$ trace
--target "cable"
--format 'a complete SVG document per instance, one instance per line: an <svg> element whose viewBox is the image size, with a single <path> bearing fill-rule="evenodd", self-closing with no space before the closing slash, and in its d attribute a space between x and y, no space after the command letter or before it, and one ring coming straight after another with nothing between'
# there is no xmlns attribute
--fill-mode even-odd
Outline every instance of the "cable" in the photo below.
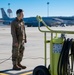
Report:
<svg viewBox="0 0 74 75"><path fill-rule="evenodd" d="M58 62L57 71L58 75L60 75L60 71L58 70L60 70L60 66L63 53L63 51L65 48L66 43L66 39L65 39L62 49L61 53L60 54Z"/></svg>
<svg viewBox="0 0 74 75"><path fill-rule="evenodd" d="M69 39L65 40L62 48L62 51L61 51L58 63L57 71L58 75L66 75L68 71L68 75L69 73L68 69L67 71L68 67L69 65L70 67L69 62L69 51L71 47L72 43L72 39L67 38Z"/></svg>
<svg viewBox="0 0 74 75"><path fill-rule="evenodd" d="M10 60L11 57L9 57L9 58L1 62L0 63L1 64L9 60Z"/></svg>
<svg viewBox="0 0 74 75"><path fill-rule="evenodd" d="M74 42L73 40L71 47L71 52L70 57L71 55L71 72L73 72L74 67L73 69L74 59Z"/></svg>
<svg viewBox="0 0 74 75"><path fill-rule="evenodd" d="M45 59L43 57L39 57L35 58L31 57L26 57L28 58L23 58L23 60L26 59L34 59L32 60L37 59ZM10 58L12 57L12 56L7 59L0 59L0 60L4 60L1 62L0 63L1 64L9 60L13 60ZM47 58L47 60L49 59L51 58Z"/></svg>

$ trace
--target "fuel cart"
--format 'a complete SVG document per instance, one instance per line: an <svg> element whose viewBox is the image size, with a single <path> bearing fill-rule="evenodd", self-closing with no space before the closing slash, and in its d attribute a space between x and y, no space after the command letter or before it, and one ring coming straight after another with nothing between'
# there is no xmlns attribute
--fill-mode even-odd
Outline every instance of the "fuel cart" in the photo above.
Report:
<svg viewBox="0 0 74 75"><path fill-rule="evenodd" d="M44 33L44 64L46 65L40 65L34 68L33 73L33 75L74 75L73 73L74 67L73 69L74 64L73 66L74 58L74 41L73 37L71 38L67 38L66 39L65 34L73 34L74 36L74 31L59 30L52 30L43 20L40 16L35 17L37 18L38 22L38 27L39 31ZM50 53L49 51L50 59L50 63L51 64L47 65L47 44L49 44L50 42L50 51L49 49ZM43 30L40 28L40 24L43 24L47 29L48 30ZM51 37L51 39L47 40L47 32ZM60 34L60 37L58 37L58 34ZM52 35L56 34L55 35L55 36Z"/></svg>

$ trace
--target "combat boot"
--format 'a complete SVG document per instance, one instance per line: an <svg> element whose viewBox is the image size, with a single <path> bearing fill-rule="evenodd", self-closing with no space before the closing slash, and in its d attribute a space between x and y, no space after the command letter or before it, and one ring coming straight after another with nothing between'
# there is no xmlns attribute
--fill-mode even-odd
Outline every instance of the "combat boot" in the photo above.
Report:
<svg viewBox="0 0 74 75"><path fill-rule="evenodd" d="M21 70L21 67L17 66L19 65L14 65L13 68L13 70Z"/></svg>
<svg viewBox="0 0 74 75"><path fill-rule="evenodd" d="M19 63L18 62L18 66L22 68L22 69L26 69L26 66L24 66Z"/></svg>

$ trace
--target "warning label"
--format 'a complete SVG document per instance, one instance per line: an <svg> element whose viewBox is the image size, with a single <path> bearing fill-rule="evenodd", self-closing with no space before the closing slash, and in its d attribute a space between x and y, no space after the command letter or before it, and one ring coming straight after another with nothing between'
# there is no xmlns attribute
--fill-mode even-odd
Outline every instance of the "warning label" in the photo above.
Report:
<svg viewBox="0 0 74 75"><path fill-rule="evenodd" d="M53 52L56 53L60 53L62 49L62 46L64 45L60 44L53 44Z"/></svg>

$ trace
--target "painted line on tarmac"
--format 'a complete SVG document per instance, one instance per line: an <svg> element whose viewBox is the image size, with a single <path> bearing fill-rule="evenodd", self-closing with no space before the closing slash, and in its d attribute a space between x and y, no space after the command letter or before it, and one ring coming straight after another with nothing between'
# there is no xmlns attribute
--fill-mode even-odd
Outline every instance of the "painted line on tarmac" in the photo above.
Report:
<svg viewBox="0 0 74 75"><path fill-rule="evenodd" d="M32 75L33 72L26 72L28 73L19 74L22 75Z"/></svg>
<svg viewBox="0 0 74 75"><path fill-rule="evenodd" d="M34 70L28 70L30 71L26 71L14 74L13 73L2 73L5 72L7 71L3 71L3 72L1 70L0 75L32 75L33 71Z"/></svg>
<svg viewBox="0 0 74 75"><path fill-rule="evenodd" d="M0 73L0 75L8 75L10 74Z"/></svg>

